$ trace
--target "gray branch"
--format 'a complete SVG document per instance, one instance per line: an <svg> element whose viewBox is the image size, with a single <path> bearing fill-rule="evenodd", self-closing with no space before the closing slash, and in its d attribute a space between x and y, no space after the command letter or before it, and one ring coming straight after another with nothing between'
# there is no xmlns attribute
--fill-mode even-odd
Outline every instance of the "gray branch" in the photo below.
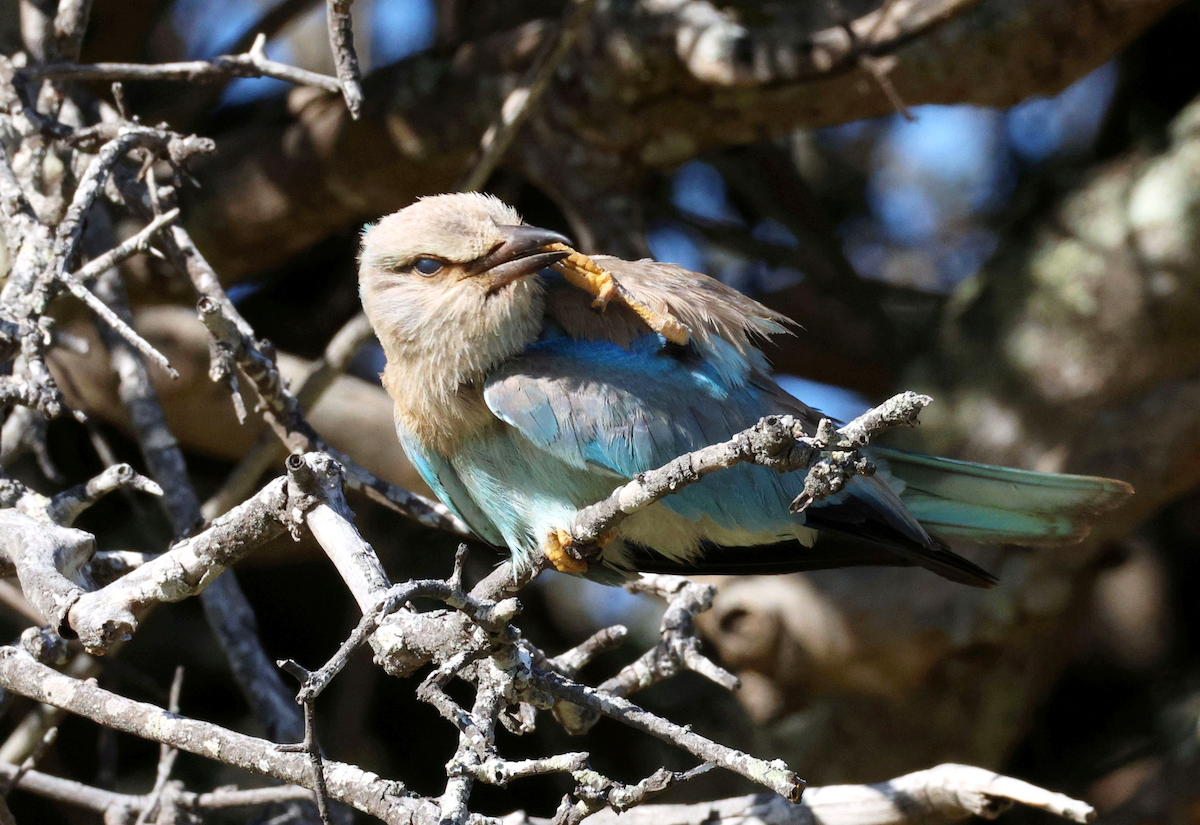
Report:
<svg viewBox="0 0 1200 825"><path fill-rule="evenodd" d="M696 672L728 690L735 690L741 686L737 678L703 654L694 621L697 615L711 609L716 592L715 585L697 583L680 576L645 574L624 586L629 592L655 595L669 603L660 624L660 642L598 687L601 692L624 697L649 687L686 669ZM625 635L623 627L602 630L579 648L548 662L549 667L569 677L600 650L619 642ZM599 715L564 701L555 704L554 715L571 734L585 733L598 721Z"/></svg>
<svg viewBox="0 0 1200 825"><path fill-rule="evenodd" d="M362 345L375 336L369 321L361 311L343 326L330 340L321 358L314 362L295 388L293 393L301 410L308 413L324 393L345 370ZM258 440L244 456L217 492L204 504L202 511L208 519L223 513L250 494L260 478L273 466L284 459L287 451L275 434L268 431L261 434Z"/></svg>
<svg viewBox="0 0 1200 825"><path fill-rule="evenodd" d="M106 493L123 486L155 492L155 485L135 473L126 465L115 465L79 488L74 488L51 498L40 495L14 480L0 476L0 574L17 576L26 599L51 627L58 628L74 603L91 584L86 567L95 552L95 539L91 534L69 526L79 514Z"/></svg>
<svg viewBox="0 0 1200 825"><path fill-rule="evenodd" d="M109 467L84 484L71 488L56 495L51 500L47 509L47 515L52 522L64 526L71 526L80 514L105 495L119 489L137 490L157 496L163 496L163 490L158 484L133 470L129 464L117 464Z"/></svg>
<svg viewBox="0 0 1200 825"><path fill-rule="evenodd" d="M272 355L264 351L262 344L239 328L236 318L227 311L224 303L206 295L200 301L198 310L215 343L216 351L227 355L253 383L262 402L264 418L291 452L320 451L333 456L345 467L349 484L373 500L423 524L468 536L471 532L439 502L432 501L380 479L352 460L329 447L307 421L296 397L285 388Z"/></svg>
<svg viewBox="0 0 1200 825"><path fill-rule="evenodd" d="M203 591L201 599L206 618L223 651L240 688L271 736L286 739L298 737L302 722L297 708L290 703L286 688L262 648L252 610L233 575L219 578ZM163 504L176 538L188 534L202 522L199 502L190 481L184 455L168 426L159 398L152 385L143 362L121 337L101 327L100 333L109 349L112 362L118 374L118 390L129 412L135 435L150 471L166 491ZM115 270L108 270L97 282L97 288L117 316L127 322L132 320L124 288ZM154 216L149 225L162 220Z"/></svg>
<svg viewBox="0 0 1200 825"><path fill-rule="evenodd" d="M786 472L807 470L804 491L791 506L795 512L842 489L854 476L873 473L873 468L857 451L868 444L871 437L892 428L916 423L918 413L933 399L907 391L866 412L836 431L830 419L822 419L815 435L809 435L803 422L789 415L767 417L726 441L677 457L660 468L643 473L611 493L605 500L580 510L571 529L571 551L582 557L627 517L709 474L742 463L752 463Z"/></svg>
<svg viewBox="0 0 1200 825"><path fill-rule="evenodd" d="M120 812L135 815L146 809L150 801L148 795L136 795L112 792L67 779L54 776L34 770L22 774L15 784L16 789L82 809L99 813ZM257 807L276 803L310 799L312 793L306 788L290 785L248 790L222 789L207 793L190 793L168 785L166 790L172 806L186 810L214 810ZM9 781L16 777L17 766L0 763L0 776Z"/></svg>
<svg viewBox="0 0 1200 825"><path fill-rule="evenodd" d="M223 55L212 59L160 64L114 63L85 64L67 63L54 63L32 67L24 71L31 77L73 80L211 82L237 77L255 78L270 77L303 86L310 86L336 92L341 88L336 78L274 61L265 55L265 36L260 34L246 53L238 55Z"/></svg>
<svg viewBox="0 0 1200 825"><path fill-rule="evenodd" d="M121 638L134 632L146 611L156 604L177 601L200 593L225 569L265 543L295 525L294 519L311 505L311 500L294 494L285 477L274 481L253 497L216 520L205 530L178 543L167 552L146 563L104 588L81 596L71 609L70 624L88 650L101 653Z"/></svg>
<svg viewBox="0 0 1200 825"><path fill-rule="evenodd" d="M19 694L68 711L108 727L255 773L270 776L291 784L311 788L311 776L307 755L281 751L273 742L224 729L213 724L180 716L146 703L130 700L99 687L94 681L79 681L40 664L23 652L12 648L0 648L0 685ZM400 782L381 779L354 766L336 762L326 762L326 778L330 796L392 824L411 820L437 822L434 803L412 796Z"/></svg>
<svg viewBox="0 0 1200 825"><path fill-rule="evenodd" d="M812 788L798 806L777 796L757 795L684 806L646 805L621 815L621 823L675 823L693 825L715 821L807 825L924 825L980 815L992 818L1015 802L1037 808L1085 824L1095 813L1086 804L986 770L957 765L945 765L874 785ZM108 727L313 790L306 755L281 751L272 743L125 698L99 687L94 681L79 681L40 664L27 654L14 648L0 648L0 684L9 690L84 717ZM401 784L340 762L325 762L329 795L388 823L431 825L440 821L441 808L432 800L414 795ZM146 799L111 793L30 771L16 785L59 799L70 796L73 803L96 811L120 804L139 811ZM202 807L232 807L297 797L300 792L288 787L254 792L220 792L194 797ZM505 817L507 823L544 823L526 816ZM500 820L474 816L472 822L499 825ZM603 812L593 822L611 822ZM16 771L6 765L0 772Z"/></svg>
<svg viewBox="0 0 1200 825"><path fill-rule="evenodd" d="M354 47L352 22L350 10L354 0L327 0L327 23L331 49L336 67L338 83L332 91L341 91L352 118L357 119L361 111L363 100L363 94L360 82L361 76L357 55Z"/></svg>

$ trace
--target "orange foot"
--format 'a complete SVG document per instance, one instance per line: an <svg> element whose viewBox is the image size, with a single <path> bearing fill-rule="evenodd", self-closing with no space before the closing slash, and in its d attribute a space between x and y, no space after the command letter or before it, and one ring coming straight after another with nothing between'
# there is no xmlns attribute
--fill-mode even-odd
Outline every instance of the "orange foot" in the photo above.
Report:
<svg viewBox="0 0 1200 825"><path fill-rule="evenodd" d="M593 296L592 308L604 310L616 293L615 281L610 273L597 265L591 258L561 243L546 244L545 249L553 251L565 251L569 253L567 257L555 264L554 268L566 277L569 282Z"/></svg>
<svg viewBox="0 0 1200 825"><path fill-rule="evenodd" d="M559 572L581 574L587 572L588 566L587 561L575 558L567 549L573 544L573 540L568 532L560 529L555 529L550 532L544 544L544 552L547 558Z"/></svg>
<svg viewBox="0 0 1200 825"><path fill-rule="evenodd" d="M553 251L569 251L569 256L552 265L572 285L593 296L592 307L603 311L611 301L616 300L630 308L653 330L661 334L670 342L681 345L686 344L691 334L684 324L668 312L657 312L639 301L616 281L611 273L600 266L591 258L561 243L552 243L543 248Z"/></svg>

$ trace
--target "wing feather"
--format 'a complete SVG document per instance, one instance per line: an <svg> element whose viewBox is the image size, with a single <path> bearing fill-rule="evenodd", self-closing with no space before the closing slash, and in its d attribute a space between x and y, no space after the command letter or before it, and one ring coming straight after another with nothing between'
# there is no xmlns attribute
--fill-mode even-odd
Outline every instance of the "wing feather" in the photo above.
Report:
<svg viewBox="0 0 1200 825"><path fill-rule="evenodd" d="M505 540L499 530L473 499L450 462L435 452L426 448L397 421L396 426L399 439L410 460L422 478L439 499L448 506L455 515L470 527L473 532L485 541L496 546L505 546Z"/></svg>
<svg viewBox="0 0 1200 825"><path fill-rule="evenodd" d="M496 372L485 385L484 400L493 413L540 447L574 468L599 467L625 479L660 466L678 456L726 439L771 412L762 393L755 386L728 387L700 360L672 356L656 337L645 336L628 349L609 342L554 338L534 346ZM787 504L800 491L801 479L746 465L718 473L665 499L663 504L691 521L707 516L728 529L756 531L779 530L804 522L788 513ZM528 409L529 403L541 404L541 410Z"/></svg>
<svg viewBox="0 0 1200 825"><path fill-rule="evenodd" d="M756 368L762 356L756 349L742 357L722 336L683 347L668 345L658 335L644 335L623 346L614 341L549 335L500 367L485 383L484 400L493 413L537 446L573 468L598 470L624 479L659 467L681 455L728 439L768 414L796 414L814 430L820 415L790 396ZM934 541L880 477L854 479L840 494L811 507L805 514L791 514L788 505L802 490L803 474L781 474L768 468L743 464L713 474L663 499L660 504L692 523L708 519L729 536L744 536L736 544L758 545L780 541L804 524L871 545L860 554L838 554L838 564L871 563L885 552L957 580L985 586L993 581L987 573ZM819 562L803 559L804 548L796 543L796 569L809 569Z"/></svg>

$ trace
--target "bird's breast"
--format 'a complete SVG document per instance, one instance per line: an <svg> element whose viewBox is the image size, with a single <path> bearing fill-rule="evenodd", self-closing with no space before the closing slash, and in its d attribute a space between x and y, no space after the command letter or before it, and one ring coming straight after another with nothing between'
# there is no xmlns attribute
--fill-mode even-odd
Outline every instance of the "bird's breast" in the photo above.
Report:
<svg viewBox="0 0 1200 825"><path fill-rule="evenodd" d="M445 455L455 454L467 444L485 435L489 430L504 426L487 407L480 382L456 383L441 382L436 373L407 368L389 361L383 375L383 383L393 400L397 418L407 431L429 449Z"/></svg>

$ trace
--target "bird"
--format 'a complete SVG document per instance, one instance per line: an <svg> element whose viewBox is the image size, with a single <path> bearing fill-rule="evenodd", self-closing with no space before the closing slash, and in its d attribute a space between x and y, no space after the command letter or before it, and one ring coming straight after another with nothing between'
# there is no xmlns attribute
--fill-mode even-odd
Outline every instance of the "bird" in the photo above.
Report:
<svg viewBox="0 0 1200 825"><path fill-rule="evenodd" d="M1127 499L1133 487L1114 479L1018 470L870 446L866 450L878 471L852 479L841 491L794 514L788 506L803 491L804 475L745 463L717 471L628 517L602 540L599 555L583 563L562 554L558 541L580 512L632 478L707 445L724 441L768 415L791 414L813 432L823 416L775 383L762 344L771 336L789 332L789 319L710 276L665 263L595 255L589 260L612 275L630 300L603 307L552 267L571 253L568 237L525 223L515 209L489 194L457 193L425 197L363 229L359 258L359 296L387 359L380 379L393 400L397 436L410 461L437 497L483 541L508 550L518 572L554 549L558 569L611 584L645 573L748 574L797 572L856 566L920 566L954 582L990 588L997 578L950 548L949 541L1015 545L1054 544L1081 540L1096 517ZM676 318L689 332L686 340L655 330L646 317Z"/></svg>

